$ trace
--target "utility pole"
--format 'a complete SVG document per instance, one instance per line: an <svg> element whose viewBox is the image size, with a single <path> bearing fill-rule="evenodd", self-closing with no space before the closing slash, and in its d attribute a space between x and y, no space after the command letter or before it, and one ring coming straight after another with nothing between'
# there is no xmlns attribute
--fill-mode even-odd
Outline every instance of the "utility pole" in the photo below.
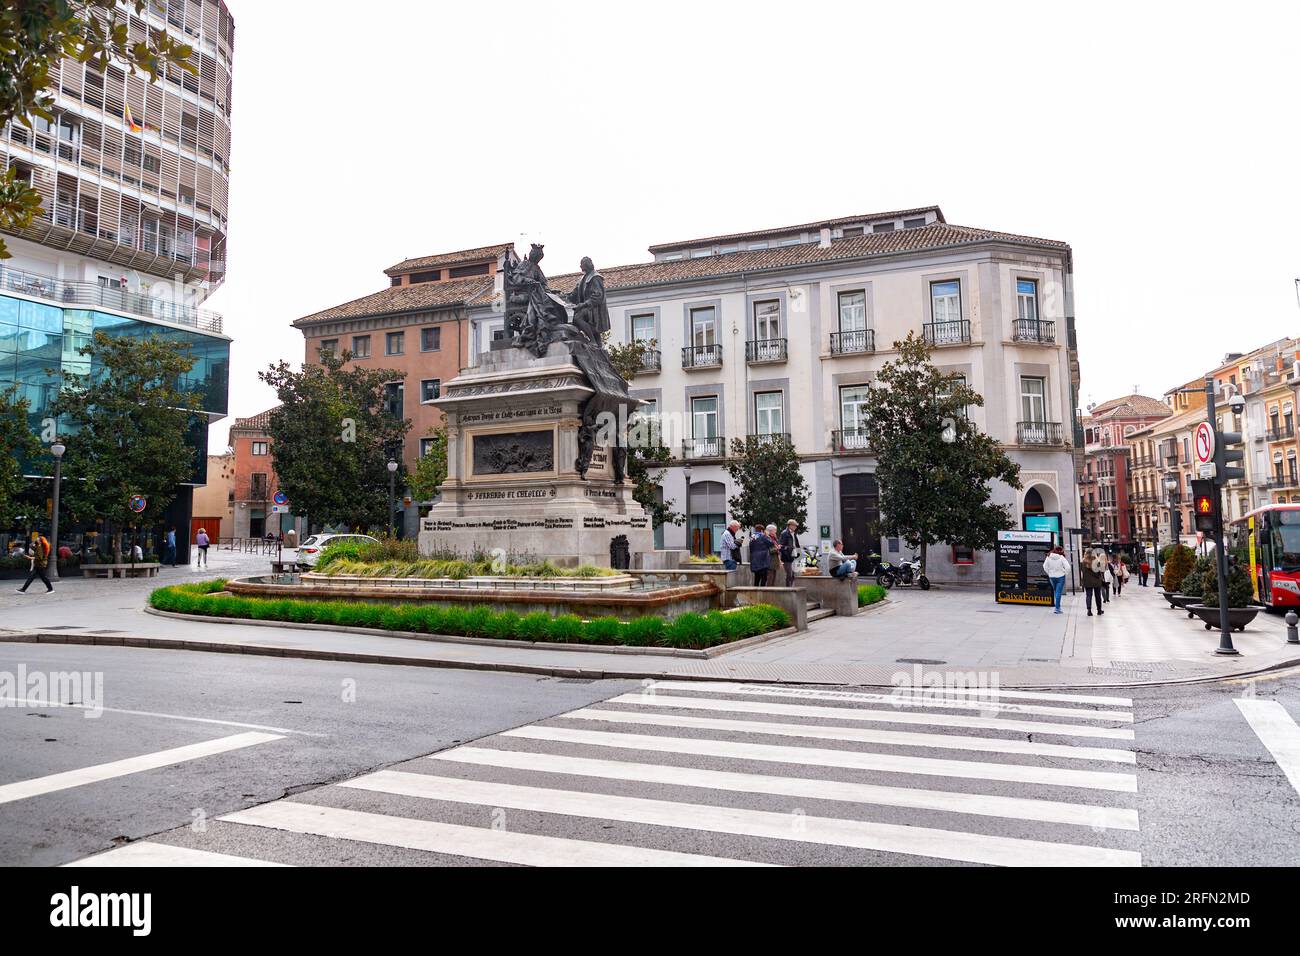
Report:
<svg viewBox="0 0 1300 956"><path fill-rule="evenodd" d="M1214 433L1213 452L1214 463L1208 469L1213 489L1213 510L1212 532L1215 545L1220 617L1220 643L1215 653L1222 655L1239 655L1232 642L1228 600L1228 563L1223 532L1222 488L1228 481L1245 476L1244 468L1235 464L1244 460L1244 451L1229 447L1238 445L1243 441L1240 433L1219 430L1215 403L1215 385L1213 376L1206 376L1205 383L1208 424ZM1229 399L1229 414L1239 414L1246 402L1238 393Z"/></svg>

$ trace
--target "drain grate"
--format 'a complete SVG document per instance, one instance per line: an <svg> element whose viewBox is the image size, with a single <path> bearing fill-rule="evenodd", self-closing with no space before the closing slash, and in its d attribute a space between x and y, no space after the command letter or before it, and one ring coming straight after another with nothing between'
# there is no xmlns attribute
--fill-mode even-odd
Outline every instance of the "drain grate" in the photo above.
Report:
<svg viewBox="0 0 1300 956"><path fill-rule="evenodd" d="M926 659L903 658L901 659L895 659L897 663L928 665L944 665L948 662L940 660Z"/></svg>
<svg viewBox="0 0 1300 956"><path fill-rule="evenodd" d="M589 684L594 683L595 679L571 678L560 678L555 682L569 684Z"/></svg>

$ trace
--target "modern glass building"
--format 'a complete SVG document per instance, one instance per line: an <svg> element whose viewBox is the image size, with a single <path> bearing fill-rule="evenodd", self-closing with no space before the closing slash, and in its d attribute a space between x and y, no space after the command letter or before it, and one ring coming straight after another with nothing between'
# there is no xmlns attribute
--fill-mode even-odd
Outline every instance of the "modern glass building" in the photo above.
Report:
<svg viewBox="0 0 1300 956"><path fill-rule="evenodd" d="M85 375L97 372L92 359L79 353L99 331L111 336L147 337L151 334L187 346L194 365L180 385L199 397L201 412L195 419L190 441L196 451L193 478L181 487L161 524L187 530L190 520L193 486L205 484L208 425L227 414L230 339L221 333L221 317L195 310L173 308L143 296L125 297L115 290L105 290L104 303L95 308L78 300L76 284L47 279L42 287L34 283L39 277L0 268L0 388L29 401L29 424L34 434L42 435L53 416L51 406L61 386L63 372ZM46 456L24 463L24 474L33 481L48 480L52 470L52 460ZM68 435L75 429L69 422L55 422L58 435ZM154 317L159 307L165 307L165 319ZM72 300L77 307L63 305Z"/></svg>

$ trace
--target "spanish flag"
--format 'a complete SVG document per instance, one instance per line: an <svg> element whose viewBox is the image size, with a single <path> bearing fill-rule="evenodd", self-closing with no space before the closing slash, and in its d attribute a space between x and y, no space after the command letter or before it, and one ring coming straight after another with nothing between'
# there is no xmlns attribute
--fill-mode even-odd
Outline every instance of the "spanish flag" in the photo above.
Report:
<svg viewBox="0 0 1300 956"><path fill-rule="evenodd" d="M124 118L131 132L138 133L143 132L145 127L135 121L132 115L129 104L124 102Z"/></svg>

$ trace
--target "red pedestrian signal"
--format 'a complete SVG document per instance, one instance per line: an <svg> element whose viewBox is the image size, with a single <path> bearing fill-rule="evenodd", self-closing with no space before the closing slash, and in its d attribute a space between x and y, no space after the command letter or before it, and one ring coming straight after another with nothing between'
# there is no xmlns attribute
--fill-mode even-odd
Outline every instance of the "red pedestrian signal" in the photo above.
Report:
<svg viewBox="0 0 1300 956"><path fill-rule="evenodd" d="M1192 480L1192 501L1195 529L1205 533L1213 532L1217 513L1216 490L1211 480Z"/></svg>
<svg viewBox="0 0 1300 956"><path fill-rule="evenodd" d="M1213 506L1211 497L1207 495L1203 495L1196 498L1196 505L1197 513L1201 515L1213 515Z"/></svg>

